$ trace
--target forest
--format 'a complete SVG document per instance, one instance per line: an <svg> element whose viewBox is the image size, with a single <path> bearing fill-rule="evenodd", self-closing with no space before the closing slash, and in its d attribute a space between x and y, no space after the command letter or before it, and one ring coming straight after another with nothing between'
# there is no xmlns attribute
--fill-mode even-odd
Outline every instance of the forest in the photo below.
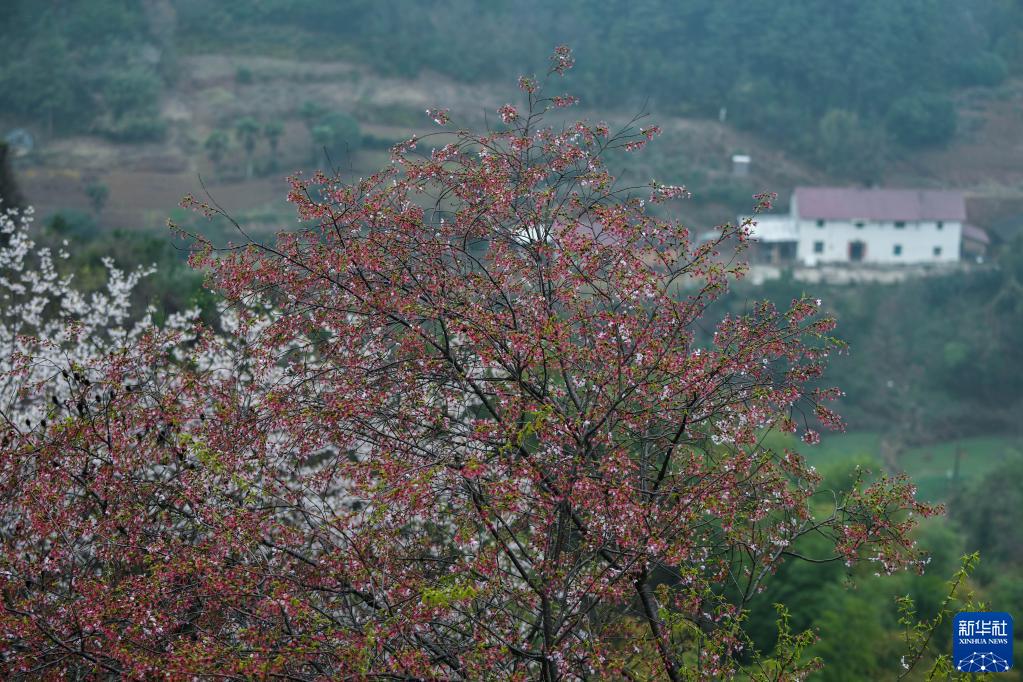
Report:
<svg viewBox="0 0 1023 682"><path fill-rule="evenodd" d="M48 125L69 129L94 129L119 139L159 138L164 129L154 108L157 93L177 76L174 55L208 52L354 60L380 73L413 76L428 70L471 82L511 78L555 44L571 44L583 64L572 80L572 88L589 106L615 109L648 107L667 113L716 117L722 112L740 128L752 129L805 156L833 148L854 177L876 173L871 160L891 145L916 148L946 143L956 129L956 114L951 96L959 88L996 85L1023 71L1023 11L1013 0L926 0L842 2L783 0L749 2L694 0L680 4L661 0L612 1L574 0L556 6L533 0L479 2L458 0L424 3L328 2L324 0L269 0L216 4L187 0L164 3L176 16L173 32L136 3L119 0L43 4L11 0L2 28L0 84L6 95L2 108L12 113L44 112ZM462 30L469 20L476 30Z"/></svg>

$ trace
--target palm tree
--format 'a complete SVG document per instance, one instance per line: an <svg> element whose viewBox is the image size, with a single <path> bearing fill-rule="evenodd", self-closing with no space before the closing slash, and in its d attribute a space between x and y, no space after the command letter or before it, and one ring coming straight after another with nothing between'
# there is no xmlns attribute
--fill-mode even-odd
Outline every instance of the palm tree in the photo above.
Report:
<svg viewBox="0 0 1023 682"><path fill-rule="evenodd" d="M282 122L275 120L266 123L263 129L263 133L269 143L271 151L271 168L276 168L278 148L279 141L284 131L284 126Z"/></svg>
<svg viewBox="0 0 1023 682"><path fill-rule="evenodd" d="M229 146L229 139L226 133L220 130L215 130L206 139L204 146L208 156L215 166L219 166Z"/></svg>
<svg viewBox="0 0 1023 682"><path fill-rule="evenodd" d="M246 157L246 178L251 178L253 175L253 166L252 157L261 127L257 121L251 117L244 117L237 120L235 124L235 134L245 149Z"/></svg>

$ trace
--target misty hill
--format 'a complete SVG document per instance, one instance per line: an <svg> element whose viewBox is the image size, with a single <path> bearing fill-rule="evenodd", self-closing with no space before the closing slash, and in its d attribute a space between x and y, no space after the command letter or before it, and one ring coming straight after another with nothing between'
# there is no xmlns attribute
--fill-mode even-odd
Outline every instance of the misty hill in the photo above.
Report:
<svg viewBox="0 0 1023 682"><path fill-rule="evenodd" d="M579 62L566 86L581 96L585 110L603 117L649 109L669 134L658 157L640 172L687 182L711 210L694 209L699 220L727 219L733 209L746 208L750 188L785 191L795 183L831 182L950 185L968 188L997 185L999 201L1019 194L1019 155L1005 140L1023 138L1023 122L1013 115L1023 96L1023 6L1012 0L841 0L692 0L688 2L567 0L556 5L535 0L400 2L287 0L211 3L195 0L93 0L43 4L11 0L0 33L0 128L27 126L43 144L27 186L31 199L56 191L85 208L84 186L101 181L111 186L111 207L130 199L145 204L123 214L122 224L164 204L183 184L163 181L168 197L117 191L137 180L139 171L233 182L241 206L270 189L256 178L322 163L309 149L331 148L333 159L371 169L378 159L366 150L381 149L408 130L427 125L422 108L440 104L472 111L512 95L509 85L522 72L543 72L551 45L571 44ZM728 179L727 157L736 152L754 153L754 176L743 184ZM1007 212L995 207L992 222Z"/></svg>

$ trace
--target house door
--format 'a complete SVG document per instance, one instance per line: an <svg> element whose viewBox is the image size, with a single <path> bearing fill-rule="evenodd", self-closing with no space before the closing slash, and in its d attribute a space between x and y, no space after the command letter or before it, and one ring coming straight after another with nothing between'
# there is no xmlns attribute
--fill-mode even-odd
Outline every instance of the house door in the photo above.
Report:
<svg viewBox="0 0 1023 682"><path fill-rule="evenodd" d="M861 241L854 241L849 243L849 260L853 262L860 262L865 259L866 249L866 244Z"/></svg>

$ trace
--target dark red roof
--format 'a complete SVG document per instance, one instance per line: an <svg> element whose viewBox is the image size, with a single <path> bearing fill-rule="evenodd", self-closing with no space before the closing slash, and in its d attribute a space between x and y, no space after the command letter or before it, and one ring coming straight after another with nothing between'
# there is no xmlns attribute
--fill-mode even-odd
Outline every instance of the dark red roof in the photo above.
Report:
<svg viewBox="0 0 1023 682"><path fill-rule="evenodd" d="M946 190L889 189L828 188L823 187L796 187L794 195L797 204L799 217L807 219L905 221L934 220L964 221L966 217L965 202L962 192Z"/></svg>
<svg viewBox="0 0 1023 682"><path fill-rule="evenodd" d="M964 239L974 241L985 244L990 244L990 239L986 231L979 227L969 224L964 224L962 228L962 235Z"/></svg>

